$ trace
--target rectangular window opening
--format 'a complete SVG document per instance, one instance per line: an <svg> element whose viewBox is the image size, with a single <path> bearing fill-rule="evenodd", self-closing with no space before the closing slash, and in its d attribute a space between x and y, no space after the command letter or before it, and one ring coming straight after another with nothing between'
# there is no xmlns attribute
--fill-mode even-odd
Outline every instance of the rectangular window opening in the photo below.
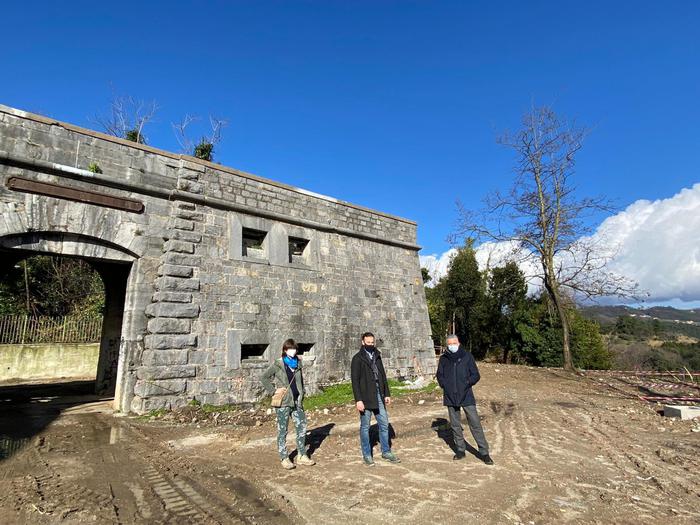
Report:
<svg viewBox="0 0 700 525"><path fill-rule="evenodd" d="M303 259L304 255L309 243L308 239L299 238L295 237L288 237L289 258L289 262L292 263L296 262L303 263Z"/></svg>
<svg viewBox="0 0 700 525"><path fill-rule="evenodd" d="M260 361L264 360L264 354L269 344L241 344L241 361Z"/></svg>
<svg viewBox="0 0 700 525"><path fill-rule="evenodd" d="M264 258L264 242L268 232L247 228L242 228L242 255L244 256L260 258Z"/></svg>
<svg viewBox="0 0 700 525"><path fill-rule="evenodd" d="M297 354L299 355L303 355L311 352L315 344L316 343L298 343L297 346Z"/></svg>

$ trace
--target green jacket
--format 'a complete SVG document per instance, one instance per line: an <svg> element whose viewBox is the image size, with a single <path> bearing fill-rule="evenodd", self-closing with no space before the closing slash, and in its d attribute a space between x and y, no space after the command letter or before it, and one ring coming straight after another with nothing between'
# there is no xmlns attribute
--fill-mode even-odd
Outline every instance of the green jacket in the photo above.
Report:
<svg viewBox="0 0 700 525"><path fill-rule="evenodd" d="M286 388L289 384L287 375L282 358L277 359L261 374L260 379L268 395L273 395L277 388ZM304 390L302 372L302 359L299 357L297 371L294 379L299 392L299 396L297 400L297 405L303 408ZM293 389L289 388L282 403L282 407L294 407L295 405L292 390Z"/></svg>

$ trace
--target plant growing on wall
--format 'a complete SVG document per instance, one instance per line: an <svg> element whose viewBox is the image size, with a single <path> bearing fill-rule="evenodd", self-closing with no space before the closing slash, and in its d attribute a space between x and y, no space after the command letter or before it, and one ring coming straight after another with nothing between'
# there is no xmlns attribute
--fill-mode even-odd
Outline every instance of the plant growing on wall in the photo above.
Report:
<svg viewBox="0 0 700 525"><path fill-rule="evenodd" d="M104 173L100 167L97 163L93 162L91 163L90 163L87 170L93 173L98 174Z"/></svg>
<svg viewBox="0 0 700 525"><path fill-rule="evenodd" d="M94 119L97 124L101 126L106 133L121 138L142 144L146 144L146 138L144 134L144 129L147 124L153 120L158 109L158 106L155 101L148 102L129 96L118 96L114 95L110 104L110 111L108 115L97 115Z"/></svg>
<svg viewBox="0 0 700 525"><path fill-rule="evenodd" d="M216 146L221 140L222 129L227 125L227 121L209 115L209 120L211 129L210 133L201 137L196 143L187 136L187 127L200 118L196 116L185 115L181 122L172 124L177 139L181 147L183 153L187 154L206 161L212 162L214 158L214 151Z"/></svg>

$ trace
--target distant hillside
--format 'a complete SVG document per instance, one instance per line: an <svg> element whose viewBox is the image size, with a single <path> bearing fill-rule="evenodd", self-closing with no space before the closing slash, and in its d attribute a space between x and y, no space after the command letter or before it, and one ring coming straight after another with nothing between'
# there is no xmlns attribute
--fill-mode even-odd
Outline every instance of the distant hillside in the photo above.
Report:
<svg viewBox="0 0 700 525"><path fill-rule="evenodd" d="M595 306L585 307L581 309L582 314L587 317L598 322L602 325L614 324L620 316L629 316L656 319L667 321L700 325L700 310L682 310L670 307L635 308L621 305L614 306Z"/></svg>

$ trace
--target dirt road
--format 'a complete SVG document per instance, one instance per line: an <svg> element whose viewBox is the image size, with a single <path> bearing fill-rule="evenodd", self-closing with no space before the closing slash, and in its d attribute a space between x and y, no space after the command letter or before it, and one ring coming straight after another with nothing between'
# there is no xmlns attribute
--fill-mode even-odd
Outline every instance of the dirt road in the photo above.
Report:
<svg viewBox="0 0 700 525"><path fill-rule="evenodd" d="M69 408L36 433L21 449L0 464L0 523L293 523L527 523L700 523L700 434L697 423L660 418L653 406L626 397L597 378L577 378L555 371L482 364L482 382L474 389L496 466L488 467L472 456L453 462L449 427L438 395L413 394L397 401L390 411L395 450L402 460L400 465L381 463L369 469L360 462L356 415L350 406L309 413L310 443L317 466L285 471L280 468L274 443L274 420L262 410L248 416L246 424L220 426L150 422L92 412L105 404Z"/></svg>

